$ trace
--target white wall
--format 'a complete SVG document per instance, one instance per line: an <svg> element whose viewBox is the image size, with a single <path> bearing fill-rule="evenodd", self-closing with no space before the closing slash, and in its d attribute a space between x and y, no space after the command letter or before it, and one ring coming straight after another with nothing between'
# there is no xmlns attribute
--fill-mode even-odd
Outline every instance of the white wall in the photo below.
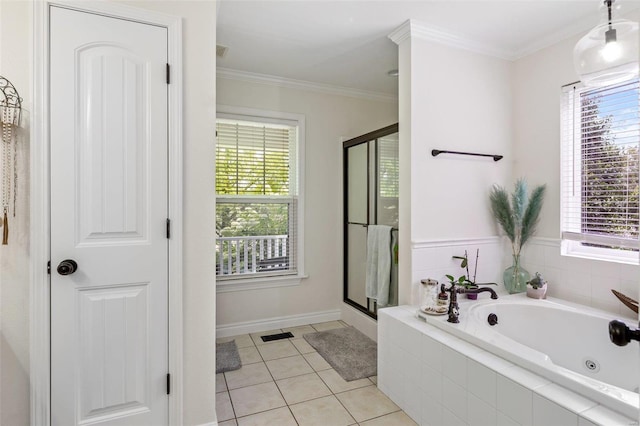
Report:
<svg viewBox="0 0 640 426"><path fill-rule="evenodd" d="M12 82L23 99L23 119L18 141L18 183L16 217L9 217L9 245L0 247L0 424L13 425L25 425L29 423L29 242L29 122L32 105L31 84L31 68L30 55L32 34L31 27L32 6L30 2L3 0L0 4L0 74Z"/></svg>
<svg viewBox="0 0 640 426"><path fill-rule="evenodd" d="M609 289L616 289L637 300L640 295L638 288L638 279L640 267L594 260L590 260L561 256L559 247L560 229L560 112L561 86L579 79L574 69L572 55L573 48L582 34L569 38L514 62L513 84L514 106L513 119L515 134L513 145L514 166L513 178L525 176L531 186L546 183L547 192L536 238L528 245L522 255L523 266L532 273L539 271L550 281L548 294L617 313L633 314L617 300ZM627 16L638 21L640 13Z"/></svg>
<svg viewBox="0 0 640 426"><path fill-rule="evenodd" d="M183 299L184 319L184 425L191 425L215 422L215 263L211 247L215 234L215 225L211 219L215 210L213 162L214 156L215 76L215 51L216 1L176 1L151 1L125 2L141 8L151 9L183 18L184 108L184 253ZM28 149L26 141L19 155L19 183L18 216L12 224L10 245L0 247L0 425L29 425L29 350L28 345L29 331L28 205ZM25 101L28 111L31 105L30 82L31 68L32 2L1 0L0 7L0 73L13 81Z"/></svg>
<svg viewBox="0 0 640 426"><path fill-rule="evenodd" d="M423 259L422 246L433 241L482 238L496 235L497 229L489 209L488 194L494 182L503 185L509 181L511 172L512 110L512 64L507 61L428 41L415 34L420 23L412 22L404 25L392 36L399 44L400 100L400 183L400 304L414 303L420 280L425 270L419 259ZM431 149L477 152L504 155L504 159L498 162L488 158L442 155L432 158ZM439 268L451 264L450 259Z"/></svg>
<svg viewBox="0 0 640 426"><path fill-rule="evenodd" d="M217 323L219 327L232 327L238 323L257 322L261 320L339 310L342 303L342 195L342 175L341 138L348 139L397 122L397 103L362 99L323 93L315 91L289 88L219 77L217 84L217 104L255 108L265 110L304 114L306 126L305 203L305 271L309 277L296 286L218 293Z"/></svg>

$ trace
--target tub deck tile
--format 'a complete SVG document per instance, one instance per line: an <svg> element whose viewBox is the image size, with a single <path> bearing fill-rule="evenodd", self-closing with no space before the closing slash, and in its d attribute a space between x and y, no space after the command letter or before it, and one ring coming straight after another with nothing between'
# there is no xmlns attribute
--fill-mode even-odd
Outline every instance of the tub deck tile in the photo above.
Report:
<svg viewBox="0 0 640 426"><path fill-rule="evenodd" d="M598 405L597 403L581 396L575 393L570 390L553 383L537 388L534 392L539 395L548 399L556 404L577 414L594 407Z"/></svg>
<svg viewBox="0 0 640 426"><path fill-rule="evenodd" d="M586 424L582 420L586 420L597 425L616 426L627 426L637 424L637 420L626 417L607 408L600 405L597 406L582 412L579 417L579 424Z"/></svg>
<svg viewBox="0 0 640 426"><path fill-rule="evenodd" d="M499 373L504 376L521 385L529 389L534 390L538 388L552 383L546 379L523 368L513 365L515 366L505 369Z"/></svg>

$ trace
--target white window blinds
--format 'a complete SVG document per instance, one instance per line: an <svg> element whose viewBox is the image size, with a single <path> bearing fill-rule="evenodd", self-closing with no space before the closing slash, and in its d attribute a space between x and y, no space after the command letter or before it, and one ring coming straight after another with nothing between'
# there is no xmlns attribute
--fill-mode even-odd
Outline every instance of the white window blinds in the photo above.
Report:
<svg viewBox="0 0 640 426"><path fill-rule="evenodd" d="M288 124L219 118L216 124L217 139L216 154L216 218L217 242L216 246L217 274L223 278L295 274L297 270L297 234L298 230L297 205L297 137L298 127L294 124Z"/></svg>
<svg viewBox="0 0 640 426"><path fill-rule="evenodd" d="M638 152L640 136L640 120L638 104L639 89L637 80L631 82L595 89L588 89L578 85L564 87L561 118L562 135L561 176L561 207L562 239L586 247L627 250L638 250L639 211L638 184L639 173Z"/></svg>

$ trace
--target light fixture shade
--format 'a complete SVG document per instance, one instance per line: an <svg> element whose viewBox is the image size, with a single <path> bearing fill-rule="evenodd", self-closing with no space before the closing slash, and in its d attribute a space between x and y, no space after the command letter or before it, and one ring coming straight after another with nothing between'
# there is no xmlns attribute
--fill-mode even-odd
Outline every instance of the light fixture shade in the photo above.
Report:
<svg viewBox="0 0 640 426"><path fill-rule="evenodd" d="M639 47L638 38L638 23L626 20L620 19L600 24L579 40L574 49L573 55L575 68L585 86L599 87L628 80L638 76L638 51Z"/></svg>

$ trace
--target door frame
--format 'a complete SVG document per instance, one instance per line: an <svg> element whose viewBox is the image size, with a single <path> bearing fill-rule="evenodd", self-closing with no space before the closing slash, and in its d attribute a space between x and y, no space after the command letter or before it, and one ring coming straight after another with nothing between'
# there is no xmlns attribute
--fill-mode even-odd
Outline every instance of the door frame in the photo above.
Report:
<svg viewBox="0 0 640 426"><path fill-rule="evenodd" d="M182 269L183 207L182 190L183 180L182 51L182 22L180 17L149 10L132 7L109 1L86 2L37 0L33 6L33 72L32 76L33 108L31 116L30 173L30 380L30 406L31 424L49 426L51 421L50 278L47 266L50 259L50 196L49 81L49 11L51 6L55 6L164 27L168 32L168 60L171 67L171 78L168 90L168 212L171 221L171 237L169 241L169 263L168 306L169 312L168 339L169 371L171 378L171 392L169 396L169 425L182 425L183 413L183 354Z"/></svg>

